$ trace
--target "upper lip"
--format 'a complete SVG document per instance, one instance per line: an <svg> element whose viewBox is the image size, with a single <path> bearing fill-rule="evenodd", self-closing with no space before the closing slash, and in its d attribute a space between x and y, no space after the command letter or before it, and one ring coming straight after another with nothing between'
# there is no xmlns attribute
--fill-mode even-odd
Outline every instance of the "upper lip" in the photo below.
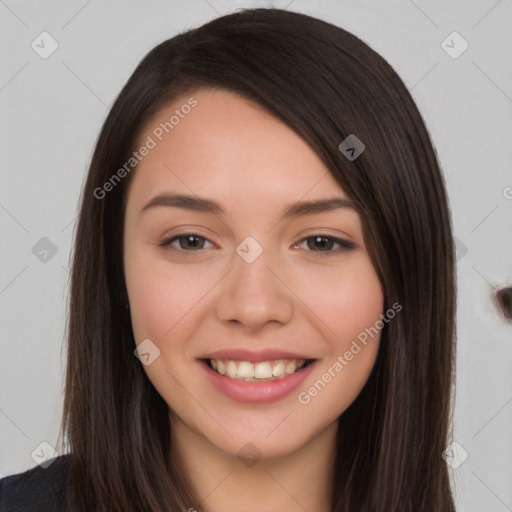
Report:
<svg viewBox="0 0 512 512"><path fill-rule="evenodd" d="M215 351L201 357L199 359L221 359L236 360L254 362L275 360L284 359L305 360L314 359L305 355L279 349L270 348L258 350L252 350L245 348L229 348Z"/></svg>

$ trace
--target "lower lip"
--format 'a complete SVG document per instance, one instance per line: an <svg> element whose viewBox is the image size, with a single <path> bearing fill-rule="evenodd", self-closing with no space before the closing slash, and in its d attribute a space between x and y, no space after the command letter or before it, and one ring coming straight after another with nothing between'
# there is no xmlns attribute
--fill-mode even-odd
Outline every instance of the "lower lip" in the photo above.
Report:
<svg viewBox="0 0 512 512"><path fill-rule="evenodd" d="M248 382L241 380L231 378L221 375L209 367L205 361L200 361L200 366L210 383L219 391L220 391L230 398L239 402L248 403L268 403L273 402L285 397L301 385L304 381L311 373L316 361L311 362L308 366L295 373L285 377L270 381L258 382Z"/></svg>

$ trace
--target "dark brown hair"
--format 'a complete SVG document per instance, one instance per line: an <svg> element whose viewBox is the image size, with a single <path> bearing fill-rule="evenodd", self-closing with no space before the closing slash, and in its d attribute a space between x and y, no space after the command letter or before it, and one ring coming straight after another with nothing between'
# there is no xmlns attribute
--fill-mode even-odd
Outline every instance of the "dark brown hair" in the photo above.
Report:
<svg viewBox="0 0 512 512"><path fill-rule="evenodd" d="M447 466L441 455L449 441L453 403L456 289L451 221L444 181L427 129L411 96L392 66L357 37L330 23L302 14L278 9L249 9L230 14L173 37L152 49L137 67L116 100L100 132L83 190L74 246L69 309L67 374L60 444L66 441L73 456L72 486L68 490L69 510L134 511L185 511L193 507L201 512L201 504L181 471L179 461L170 459L170 427L167 404L153 387L133 352L135 348L123 271L123 231L125 203L130 176L120 181L102 200L93 194L130 158L144 123L172 100L203 88L219 88L235 92L261 105L295 131L316 152L358 210L362 220L366 245L382 285L385 299L384 310L396 302L403 306L399 315L383 327L377 360L366 386L339 420L337 455L333 486L333 512L455 511ZM355 134L367 147L354 161L349 161L337 147L349 134Z"/></svg>

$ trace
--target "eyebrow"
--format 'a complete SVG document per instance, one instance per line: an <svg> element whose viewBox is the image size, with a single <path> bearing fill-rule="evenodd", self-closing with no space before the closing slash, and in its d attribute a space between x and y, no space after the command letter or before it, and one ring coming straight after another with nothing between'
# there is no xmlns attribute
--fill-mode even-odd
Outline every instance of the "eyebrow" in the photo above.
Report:
<svg viewBox="0 0 512 512"><path fill-rule="evenodd" d="M160 194L151 199L141 210L139 216L148 210L157 207L175 207L195 211L211 213L217 215L227 215L226 210L218 203L212 200L205 198L183 194L167 193ZM356 210L354 204L347 199L340 197L329 198L311 201L301 201L286 205L282 213L281 220L307 215L312 215L320 213L329 212L338 209L349 209Z"/></svg>

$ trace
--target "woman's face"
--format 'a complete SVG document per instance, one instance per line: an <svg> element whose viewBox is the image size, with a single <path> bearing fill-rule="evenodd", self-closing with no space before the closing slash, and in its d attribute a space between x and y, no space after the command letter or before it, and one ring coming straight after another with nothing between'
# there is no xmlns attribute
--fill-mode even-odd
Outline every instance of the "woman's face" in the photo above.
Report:
<svg viewBox="0 0 512 512"><path fill-rule="evenodd" d="M291 453L336 425L337 418L350 406L366 383L377 356L380 334L369 336L365 330L378 324L383 308L383 291L363 241L361 220L345 194L309 145L287 126L259 107L230 92L203 90L160 111L146 127L139 139L140 161L129 188L124 231L124 265L134 336L148 377L168 405L174 430L235 456L247 442L265 458ZM301 203L336 199L341 201L330 208L296 208Z"/></svg>

